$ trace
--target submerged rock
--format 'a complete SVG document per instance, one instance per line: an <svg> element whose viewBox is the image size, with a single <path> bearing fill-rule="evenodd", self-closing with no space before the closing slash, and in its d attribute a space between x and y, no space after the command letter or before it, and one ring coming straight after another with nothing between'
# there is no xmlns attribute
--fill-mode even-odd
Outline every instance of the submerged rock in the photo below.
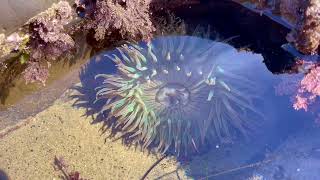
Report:
<svg viewBox="0 0 320 180"><path fill-rule="evenodd" d="M320 141L319 137L320 133L318 128L313 128L302 131L295 136L290 138L284 143L279 148L275 153L271 155L273 161L263 166L256 170L253 176L259 175L268 180L287 180L291 179L298 180L303 180L307 179L310 180L314 180L319 179L320 175L319 167L320 159Z"/></svg>

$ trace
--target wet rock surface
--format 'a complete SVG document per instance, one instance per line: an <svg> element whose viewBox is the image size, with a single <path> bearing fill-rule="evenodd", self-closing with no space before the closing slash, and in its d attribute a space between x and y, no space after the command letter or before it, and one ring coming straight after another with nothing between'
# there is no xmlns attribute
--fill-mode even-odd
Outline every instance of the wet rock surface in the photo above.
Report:
<svg viewBox="0 0 320 180"><path fill-rule="evenodd" d="M26 1L22 0L3 0L1 1L0 14L0 32L3 33L10 32L20 26L24 23L29 19L42 11L50 7L54 2L58 2L58 0L30 0Z"/></svg>
<svg viewBox="0 0 320 180"><path fill-rule="evenodd" d="M317 54L319 51L319 42L320 38L319 34L320 30L320 0L276 0L272 1L266 0L233 0L236 2L240 3L244 5L250 9L257 12L268 16L279 23L286 26L292 30L287 37L288 42L293 43L297 49L301 52L305 54Z"/></svg>

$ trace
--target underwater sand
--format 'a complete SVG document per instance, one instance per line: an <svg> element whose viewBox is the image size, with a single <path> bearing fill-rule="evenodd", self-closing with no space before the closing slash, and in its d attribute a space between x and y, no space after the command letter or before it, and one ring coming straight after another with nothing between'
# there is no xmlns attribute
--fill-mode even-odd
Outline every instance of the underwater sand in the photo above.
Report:
<svg viewBox="0 0 320 180"><path fill-rule="evenodd" d="M60 179L61 172L55 170L53 164L55 156L59 157L63 157L70 170L80 172L81 177L89 179L140 179L144 174L160 156L150 155L132 147L130 148L122 144L121 140L112 142L111 138L107 138L108 132L103 135L100 129L103 124L90 124L92 118L83 116L85 109L76 109L71 106L73 102L65 98L61 98L55 101L53 105L28 120L23 120L26 122L21 127L1 138L0 143L0 169L8 175L9 179ZM148 179L155 179L161 177L161 179L186 179L185 173L179 168L178 163L172 158L168 157L155 167L148 176ZM67 97L66 93L61 97Z"/></svg>

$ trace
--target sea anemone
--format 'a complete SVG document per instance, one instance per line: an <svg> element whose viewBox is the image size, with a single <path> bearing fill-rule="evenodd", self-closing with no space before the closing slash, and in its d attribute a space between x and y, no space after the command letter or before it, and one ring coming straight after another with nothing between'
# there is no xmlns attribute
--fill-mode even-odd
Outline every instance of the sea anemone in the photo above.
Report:
<svg viewBox="0 0 320 180"><path fill-rule="evenodd" d="M115 127L119 129L122 136L132 139L134 143L139 143L144 148L154 148L157 152L164 153L171 149L178 155L198 152L206 144L210 144L214 142L229 142L240 134L247 136L255 128L254 124L264 117L256 108L255 103L258 96L257 85L250 80L244 59L250 61L257 60L252 53L238 51L226 43L190 36L168 36L166 37L159 37L147 42L142 42L138 44L126 44L117 49L119 54L104 54L115 62L118 72L114 74L100 74L95 77L105 78L102 85L98 87L96 96L97 100L105 99L106 103L99 113L105 114L106 120L115 121Z"/></svg>

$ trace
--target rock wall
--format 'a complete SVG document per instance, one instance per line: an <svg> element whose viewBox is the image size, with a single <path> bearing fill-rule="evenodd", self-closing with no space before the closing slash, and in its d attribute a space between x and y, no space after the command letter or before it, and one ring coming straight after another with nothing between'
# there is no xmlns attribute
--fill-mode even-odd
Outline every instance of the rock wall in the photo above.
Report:
<svg viewBox="0 0 320 180"><path fill-rule="evenodd" d="M235 2L240 3L244 5L250 9L265 14L271 13L271 19L278 17L285 22L289 24L292 30L287 37L288 42L294 44L297 49L301 52L305 54L319 54L320 36L320 0L232 0Z"/></svg>
<svg viewBox="0 0 320 180"><path fill-rule="evenodd" d="M60 0L1 0L0 13L0 33L4 33L6 34L10 33L15 30L23 24L29 19L39 13L45 10L50 7L54 3L58 2ZM72 0L70 0L71 3Z"/></svg>

